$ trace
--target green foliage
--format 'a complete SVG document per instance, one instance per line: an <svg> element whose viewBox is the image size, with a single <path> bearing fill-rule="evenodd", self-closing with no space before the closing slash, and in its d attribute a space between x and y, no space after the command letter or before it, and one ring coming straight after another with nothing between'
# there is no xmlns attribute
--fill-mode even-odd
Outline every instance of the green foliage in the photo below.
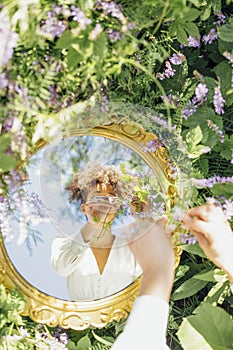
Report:
<svg viewBox="0 0 233 350"><path fill-rule="evenodd" d="M107 99L114 102L131 103L151 108L157 114L162 113L180 135L184 153L188 155L193 166L192 173L198 178L207 178L215 176L232 176L233 166L231 162L233 153L232 118L233 109L232 66L231 62L233 34L232 2L217 0L158 0L122 0L117 1L117 16L95 7L96 1L57 0L58 13L54 15L54 24L48 26L49 30L43 30L43 25L48 19L48 11L53 11L52 3L44 0L26 2L22 7L22 1L2 0L1 15L10 17L12 30L19 35L11 60L3 66L1 59L5 49L0 50L0 158L1 192L6 184L4 178L23 158L23 141L28 155L34 152L36 142L42 139L51 140L53 135L57 136L69 123L70 118L76 122L71 127L95 127L102 118L86 114L86 119L81 116L96 104L104 110L108 108ZM229 316L230 302L228 283L224 275L213 269L199 245L181 245L184 251L177 273L172 298L168 334L170 347L176 349L223 349L232 348L232 335L228 333L233 319ZM1 312L0 320L2 341L8 336L20 335L20 326L30 330L30 336L20 338L11 349L32 349L35 345L35 336L39 331L34 323L20 315L24 302L18 291L9 293L1 286L0 302ZM101 330L78 332L71 331L67 349L108 349L115 338L122 330L124 321ZM207 196L233 198L233 187L231 183L215 185L211 188L193 191L192 205L203 203ZM183 111L196 95L196 89L199 83L205 84L209 92L201 103L196 103L196 108L190 116L184 118ZM82 10L89 21L83 28L67 13L74 4ZM218 114L214 103L215 89L219 84L224 101L224 113ZM16 116L23 127L15 131L5 125ZM172 54L184 54L183 63L176 65L170 61ZM203 39L213 28L219 37L206 43ZM201 39L198 47L189 46L188 41L190 36ZM217 26L217 13L221 9L227 21ZM57 20L65 26L59 34L54 34L50 28L56 29ZM139 188L135 189L142 202L146 200L147 193ZM216 131L208 126L208 120L224 135L224 143ZM174 72L171 77L164 75L169 61ZM134 120L143 126L145 118L139 113ZM130 175L124 174L124 182L131 184ZM52 339L51 330L43 330L44 334ZM153 129L154 125L147 120L147 127ZM99 24L99 33L93 32ZM42 345L47 346L41 338ZM111 38L112 33L117 36Z"/></svg>
<svg viewBox="0 0 233 350"><path fill-rule="evenodd" d="M219 307L214 306L207 303L204 303L196 310L195 315L187 317L183 322L178 332L178 336L181 342L183 349L210 349L221 350L232 349L233 345L233 335L232 331L233 327L233 321L232 317Z"/></svg>

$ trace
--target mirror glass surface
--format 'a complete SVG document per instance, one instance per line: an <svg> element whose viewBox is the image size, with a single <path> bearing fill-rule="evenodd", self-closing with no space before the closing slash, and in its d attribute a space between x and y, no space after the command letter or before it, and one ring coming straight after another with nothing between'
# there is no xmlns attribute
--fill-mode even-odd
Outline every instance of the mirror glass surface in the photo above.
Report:
<svg viewBox="0 0 233 350"><path fill-rule="evenodd" d="M139 155L132 150L118 142L99 136L76 136L67 138L56 144L46 145L30 158L26 171L27 178L18 193L25 198L25 206L16 210L16 220L11 223L14 234L12 239L4 242L8 254L17 271L33 286L44 293L65 300L94 300L108 296L122 290L141 274L141 269L134 260L125 241L125 233L130 234L135 231L138 214L149 215L153 212L159 218L164 212L164 199L159 184L153 171ZM93 164L95 169L103 167L113 167L120 177L124 190L119 193L114 186L110 188L106 187L96 191L85 200L89 204L83 207L80 200L70 200L71 192L66 189L79 169L83 170L83 181L89 182L87 169L93 169ZM93 221L95 244L91 249L88 235L84 237L82 230L89 221L90 213ZM17 196L17 190L8 196ZM22 216L27 217L26 226ZM18 198L10 198L14 201ZM138 202L141 202L138 210Z"/></svg>

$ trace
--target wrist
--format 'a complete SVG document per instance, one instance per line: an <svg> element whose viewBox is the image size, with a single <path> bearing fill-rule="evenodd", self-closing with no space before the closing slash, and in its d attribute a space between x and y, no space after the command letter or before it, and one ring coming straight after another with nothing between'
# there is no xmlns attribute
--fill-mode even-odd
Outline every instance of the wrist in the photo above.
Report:
<svg viewBox="0 0 233 350"><path fill-rule="evenodd" d="M174 281L174 274L172 270L172 272L168 274L164 272L159 274L156 272L152 273L147 271L143 273L143 275L142 282L140 290L140 295L152 295L157 296L169 302L172 289Z"/></svg>

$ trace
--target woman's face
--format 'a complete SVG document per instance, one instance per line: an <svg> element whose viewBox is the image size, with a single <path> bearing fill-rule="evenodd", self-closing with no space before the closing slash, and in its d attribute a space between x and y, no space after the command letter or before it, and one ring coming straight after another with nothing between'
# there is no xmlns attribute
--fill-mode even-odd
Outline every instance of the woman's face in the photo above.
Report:
<svg viewBox="0 0 233 350"><path fill-rule="evenodd" d="M113 202L117 196L112 186L107 184L98 183L90 188L87 195L87 199L85 204L82 204L82 210L86 215L88 219L89 223L93 224L97 226L104 227L108 228L112 223L116 215L117 211L120 206Z"/></svg>

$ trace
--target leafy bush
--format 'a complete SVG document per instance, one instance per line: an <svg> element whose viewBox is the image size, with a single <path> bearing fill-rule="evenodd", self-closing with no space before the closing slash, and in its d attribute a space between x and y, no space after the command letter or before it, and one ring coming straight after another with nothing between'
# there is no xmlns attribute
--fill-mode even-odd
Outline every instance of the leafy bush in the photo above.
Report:
<svg viewBox="0 0 233 350"><path fill-rule="evenodd" d="M181 137L184 152L192 162L194 190L192 204L201 204L209 197L213 197L220 203L229 221L233 215L233 176L233 137L232 133L233 93L232 71L233 59L233 22L231 1L175 0L151 0L93 1L56 0L52 3L44 0L16 1L3 0L0 9L0 127L1 131L0 142L0 229L7 235L7 219L9 210L5 202L5 193L24 175L15 173L12 169L34 151L36 142L42 139L51 140L58 137L69 118L90 106L98 105L103 112L108 110L109 101L128 103L151 108L156 113L164 114L169 125L176 128ZM168 331L168 342L172 349L233 349L232 328L232 299L226 277L209 262L196 245L183 245L184 252L177 273L171 301L171 310ZM1 293L1 330L3 349L7 348L7 342L13 342L16 349L31 349L37 343L37 335L42 332L39 341L48 344L53 334L61 330L51 330L35 325L28 319L20 316L24 301L17 290L8 294L3 287ZM106 349L120 331L118 323L101 331L91 330L81 334L71 331L67 349L78 348ZM61 348L67 346L60 342Z"/></svg>

